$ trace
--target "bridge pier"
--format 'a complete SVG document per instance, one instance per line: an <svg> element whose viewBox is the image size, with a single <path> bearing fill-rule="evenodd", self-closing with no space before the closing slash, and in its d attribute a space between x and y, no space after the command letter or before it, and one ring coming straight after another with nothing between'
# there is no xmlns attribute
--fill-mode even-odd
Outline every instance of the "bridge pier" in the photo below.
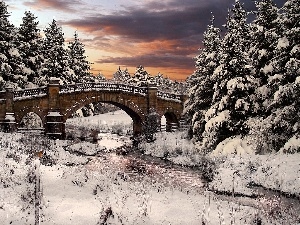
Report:
<svg viewBox="0 0 300 225"><path fill-rule="evenodd" d="M65 124L63 119L63 115L60 112L59 98L59 94L60 88L59 79L51 79L49 84L48 87L48 99L49 109L48 113L46 117L46 128L45 126L46 135L53 139L65 139L66 135L65 128Z"/></svg>
<svg viewBox="0 0 300 225"><path fill-rule="evenodd" d="M49 112L46 118L47 120L45 129L46 133L46 135L50 137L52 139L65 139L66 135L65 128L65 124L63 121L63 116L58 112Z"/></svg>
<svg viewBox="0 0 300 225"><path fill-rule="evenodd" d="M14 95L13 90L13 88L6 88L5 97L5 113L4 118L1 119L0 123L0 127L2 131L9 133L17 130L17 124L15 120L15 114L13 110L13 103L14 105L13 99Z"/></svg>
<svg viewBox="0 0 300 225"><path fill-rule="evenodd" d="M146 138L148 141L152 141L153 139L153 134L157 132L160 127L160 117L156 110L157 108L158 103L157 100L157 95L158 89L156 85L149 85L148 87L147 106L147 113L144 124L144 131L143 131L146 136Z"/></svg>

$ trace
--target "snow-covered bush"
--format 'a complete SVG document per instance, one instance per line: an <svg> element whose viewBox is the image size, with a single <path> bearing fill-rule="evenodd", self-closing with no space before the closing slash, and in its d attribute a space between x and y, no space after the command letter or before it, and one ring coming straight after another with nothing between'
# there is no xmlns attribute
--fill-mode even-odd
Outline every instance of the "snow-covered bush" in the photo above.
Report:
<svg viewBox="0 0 300 225"><path fill-rule="evenodd" d="M299 112L296 107L292 105L293 106L287 106L282 109L280 108L275 111L269 116L265 118L250 118L246 123L246 125L249 129L249 136L252 140L252 143L255 149L256 153L262 154L277 151L294 135L299 135L298 123L299 119Z"/></svg>
<svg viewBox="0 0 300 225"><path fill-rule="evenodd" d="M154 134L155 136L155 141L150 143L144 142L140 143L139 148L143 150L145 154L147 154L159 157L173 156L184 155L188 155L194 153L195 153L194 147L191 141L184 139L184 134L186 133L177 131L175 132L159 132Z"/></svg>
<svg viewBox="0 0 300 225"><path fill-rule="evenodd" d="M288 140L280 150L280 152L291 154L295 153L299 153L300 151L300 137L298 133L297 135L295 135ZM299 128L300 127L296 128L299 129Z"/></svg>

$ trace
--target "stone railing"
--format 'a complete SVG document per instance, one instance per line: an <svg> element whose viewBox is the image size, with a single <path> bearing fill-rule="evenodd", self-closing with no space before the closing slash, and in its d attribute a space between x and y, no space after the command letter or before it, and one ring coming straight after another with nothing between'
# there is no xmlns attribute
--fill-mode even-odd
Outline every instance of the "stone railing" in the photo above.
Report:
<svg viewBox="0 0 300 225"><path fill-rule="evenodd" d="M103 82L99 82L101 83L84 83L68 85L64 85L60 86L60 93L73 92L80 91L92 91L90 90L99 91L113 91L113 92L117 91L135 94L146 95L147 93L147 87L140 87L123 84L115 83Z"/></svg>
<svg viewBox="0 0 300 225"><path fill-rule="evenodd" d="M38 87L40 88L31 89L27 89L17 90L13 91L14 97L15 99L18 98L35 97L43 95L47 95L48 94L47 89L47 87Z"/></svg>
<svg viewBox="0 0 300 225"><path fill-rule="evenodd" d="M60 85L60 93L82 92L83 91L102 91L121 92L126 93L143 95L144 96L148 94L148 88L118 83L108 82L102 82L98 83L82 83L66 85ZM27 89L17 90L13 91L14 99L17 99L31 97L43 96L48 94L48 87L41 87L39 88L31 89ZM178 101L182 101L182 95L173 93L165 92L157 90L157 97L162 99L169 100ZM1 90L0 95L0 99L5 99L6 92Z"/></svg>
<svg viewBox="0 0 300 225"><path fill-rule="evenodd" d="M157 97L161 98L162 99L169 100L182 101L182 95L180 94L171 93L167 92L157 91Z"/></svg>

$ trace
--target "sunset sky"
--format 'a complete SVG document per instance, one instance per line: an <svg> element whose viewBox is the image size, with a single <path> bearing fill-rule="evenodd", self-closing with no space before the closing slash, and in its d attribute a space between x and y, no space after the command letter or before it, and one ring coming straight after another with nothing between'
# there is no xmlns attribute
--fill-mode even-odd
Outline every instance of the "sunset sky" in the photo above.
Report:
<svg viewBox="0 0 300 225"><path fill-rule="evenodd" d="M4 0L9 6L8 10L11 14L10 21L19 26L25 11L32 11L39 22L39 28L43 31L54 18L62 27L66 41L70 41L77 29L80 39L85 45L88 61L93 62L92 71L95 75L100 72L108 78L117 70L119 66L123 69L127 68L132 75L135 71L136 66L143 65L151 75L155 75L159 72L168 77L179 80L185 79L195 70L193 57L197 55L201 46L202 35L210 21L211 12L215 15L217 27L221 27L225 22L228 10L234 4L234 0L117 0ZM244 0L246 10L255 10L253 0ZM276 5L281 7L285 0L275 0Z"/></svg>

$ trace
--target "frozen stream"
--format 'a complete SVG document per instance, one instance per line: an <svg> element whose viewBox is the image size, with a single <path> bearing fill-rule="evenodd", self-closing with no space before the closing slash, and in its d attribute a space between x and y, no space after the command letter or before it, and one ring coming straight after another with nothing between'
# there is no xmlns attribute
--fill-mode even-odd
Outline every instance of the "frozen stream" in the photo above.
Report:
<svg viewBox="0 0 300 225"><path fill-rule="evenodd" d="M106 218L108 224L220 224L258 224L262 220L264 224L295 224L293 219L300 209L298 200L283 197L277 198L278 193L268 192L262 189L257 191L259 197L253 198L241 196L229 196L223 193L214 193L206 189L206 185L201 178L201 174L198 169L178 166L158 158L147 156L140 153L130 153L126 155L121 155L109 150L120 147L124 144L130 145L129 137L122 137L108 133L103 133L98 144L106 147L109 151L101 151L93 157L90 152L95 152L90 145L86 146L82 141L82 149L88 152L88 156L80 156L81 163L72 163L66 166L41 167L43 182L43 194L45 203L43 224L101 224ZM70 125L75 127L82 126L92 128L97 127L111 127L118 128L121 123L123 128L131 128L131 120L122 110L113 113L87 118L73 119L69 121ZM286 215L286 211L293 216Z"/></svg>
<svg viewBox="0 0 300 225"><path fill-rule="evenodd" d="M234 197L207 191L201 177L201 173L195 169L174 165L161 159L144 155L139 153L130 153L126 155L118 155L113 151L103 151L94 156L80 156L89 159L86 163L68 166L41 167L43 190L45 206L43 210L43 224L100 224L106 219L109 224L202 224L250 224L258 218L262 218L269 223L276 224L273 219L277 217L279 225L282 220L271 213L278 213L279 211L274 193L260 192L262 195L258 198L251 198L238 196ZM98 144L118 147L129 142L127 138L106 134ZM293 213L297 213L299 202L281 196L280 200L282 204L278 207L293 207ZM261 199L273 200L271 207L267 203L262 206ZM264 218L266 213L271 217ZM275 212L268 212L270 208ZM280 213L284 213L284 210L280 209ZM288 215L282 214L284 219ZM263 209L265 205L269 208Z"/></svg>

